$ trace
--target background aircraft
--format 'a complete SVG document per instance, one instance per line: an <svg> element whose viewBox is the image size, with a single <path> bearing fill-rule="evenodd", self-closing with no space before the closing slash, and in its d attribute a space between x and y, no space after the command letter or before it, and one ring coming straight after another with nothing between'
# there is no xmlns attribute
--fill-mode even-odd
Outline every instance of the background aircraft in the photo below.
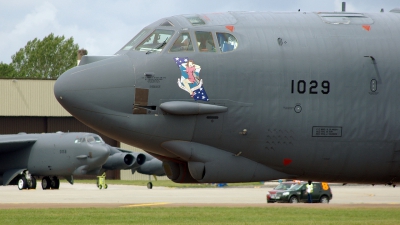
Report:
<svg viewBox="0 0 400 225"><path fill-rule="evenodd" d="M400 126L398 115L400 108L399 88L400 56L400 8L389 12L375 13L320 12L316 13L302 12L284 13L262 12L237 12L174 16L158 20L146 27L113 56L102 57L91 56L83 57L80 65L65 72L57 81L54 88L55 96L62 106L76 118L90 127L115 139L143 149L162 161L167 176L175 182L240 182L268 180L282 178L349 183L396 184L400 178Z"/></svg>
<svg viewBox="0 0 400 225"><path fill-rule="evenodd" d="M43 177L41 185L43 189L58 189L60 184L58 176L64 177L73 185L73 175L92 174L98 174L104 164L108 158L110 150L109 148L98 135L90 133L70 133L56 132L58 133L36 134L29 134L23 133L12 135L0 135L0 180L3 185L16 184L20 190L25 188L36 189L36 177Z"/></svg>
<svg viewBox="0 0 400 225"><path fill-rule="evenodd" d="M108 170L117 170L128 169L132 170L132 174L137 171L140 173L148 175L161 176L165 175L161 161L146 153L138 153L121 149L107 145L103 141L97 134L85 133L68 133L56 132L58 133L36 134L30 134L22 133L14 135L0 135L0 181L3 185L16 184L20 190L25 188L36 189L36 178L43 176L42 183L42 189L59 189L60 182L58 176L63 176L73 185L73 175L99 175ZM148 187L151 189L153 183L149 182Z"/></svg>

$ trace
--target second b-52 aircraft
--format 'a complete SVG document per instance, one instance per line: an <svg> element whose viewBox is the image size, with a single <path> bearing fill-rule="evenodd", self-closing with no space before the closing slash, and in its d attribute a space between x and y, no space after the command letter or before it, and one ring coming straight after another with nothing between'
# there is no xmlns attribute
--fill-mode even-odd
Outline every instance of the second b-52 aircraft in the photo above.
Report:
<svg viewBox="0 0 400 225"><path fill-rule="evenodd" d="M43 177L41 184L43 189L58 189L60 184L58 176L62 176L72 184L73 182L73 175L98 174L109 157L110 149L98 135L89 133L70 133L56 132L58 133L38 134L28 134L24 133L0 136L0 180L3 185L16 184L20 190L25 188L36 189L36 177L39 176Z"/></svg>
<svg viewBox="0 0 400 225"><path fill-rule="evenodd" d="M56 132L58 133L30 134L23 133L10 135L0 135L0 181L1 185L17 184L19 189L36 189L37 184L36 177L42 177L41 185L43 189L59 189L60 183L58 176L64 177L72 184L74 184L73 175L98 175L108 170L116 170L131 169L133 174L136 171L144 174L161 176L165 175L160 161L151 156L146 153L138 153L121 149L107 145L99 135L90 133L78 133L74 132L70 133Z"/></svg>
<svg viewBox="0 0 400 225"><path fill-rule="evenodd" d="M291 12L285 13L263 12L237 12L179 15L161 19L144 28L127 44L113 56L85 56L78 67L70 69L60 76L54 87L55 96L61 105L76 118L90 127L115 139L143 149L161 160L168 177L175 182L236 182L259 181L283 178L346 183L397 184L400 180L400 62L400 8L389 12L373 13L327 12Z"/></svg>

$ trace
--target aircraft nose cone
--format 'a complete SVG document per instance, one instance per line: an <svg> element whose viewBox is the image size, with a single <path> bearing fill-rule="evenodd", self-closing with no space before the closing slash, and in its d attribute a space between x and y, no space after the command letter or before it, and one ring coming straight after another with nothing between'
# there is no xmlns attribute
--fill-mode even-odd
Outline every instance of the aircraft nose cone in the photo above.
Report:
<svg viewBox="0 0 400 225"><path fill-rule="evenodd" d="M97 149L98 153L98 158L103 160L107 160L110 154L110 148L108 146L104 145L101 146L100 145L98 151Z"/></svg>
<svg viewBox="0 0 400 225"><path fill-rule="evenodd" d="M54 94L59 103L70 113L77 118L83 120L87 117L91 116L88 112L105 112L102 110L112 110L122 112L128 112L132 111L134 83L135 80L133 67L131 59L125 55L119 55L87 64L75 67L65 72L59 77L54 86ZM127 96L123 99L127 103L115 101L117 95Z"/></svg>
<svg viewBox="0 0 400 225"><path fill-rule="evenodd" d="M88 145L89 149L89 153L87 157L81 159L77 157L79 161L80 160L84 159L84 160L80 166L73 172L74 175L87 174L97 174L102 166L107 160L109 156L110 152L110 150L107 145L96 144L94 145Z"/></svg>
<svg viewBox="0 0 400 225"><path fill-rule="evenodd" d="M92 159L94 160L94 164L96 165L92 165L95 167L102 166L107 160L110 154L110 150L108 146L104 145L96 145L92 147Z"/></svg>
<svg viewBox="0 0 400 225"><path fill-rule="evenodd" d="M77 91L85 89L86 87L82 85L85 79L84 77L80 78L75 75L75 74L80 72L79 71L83 68L77 67L75 67L65 72L59 77L55 83L54 88L54 94L58 102L68 111L74 104L74 99L76 100L77 95L75 95Z"/></svg>

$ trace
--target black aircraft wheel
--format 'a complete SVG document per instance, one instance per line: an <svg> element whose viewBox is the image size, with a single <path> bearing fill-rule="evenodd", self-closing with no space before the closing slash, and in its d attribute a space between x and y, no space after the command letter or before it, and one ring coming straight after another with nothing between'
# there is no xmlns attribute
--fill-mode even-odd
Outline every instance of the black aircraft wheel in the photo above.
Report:
<svg viewBox="0 0 400 225"><path fill-rule="evenodd" d="M59 189L60 183L59 179L55 176L54 176L51 182L51 189Z"/></svg>
<svg viewBox="0 0 400 225"><path fill-rule="evenodd" d="M100 183L98 187L101 191L102 188L102 185Z"/></svg>
<svg viewBox="0 0 400 225"><path fill-rule="evenodd" d="M320 200L320 203L327 203L325 204L329 203L329 200L327 196L322 196Z"/></svg>
<svg viewBox="0 0 400 225"><path fill-rule="evenodd" d="M289 201L291 203L298 203L299 202L296 196L292 196Z"/></svg>
<svg viewBox="0 0 400 225"><path fill-rule="evenodd" d="M108 187L108 185L106 183L104 186L104 189L107 189Z"/></svg>
<svg viewBox="0 0 400 225"><path fill-rule="evenodd" d="M147 188L150 189L152 189L153 185L152 182L148 182L147 184Z"/></svg>
<svg viewBox="0 0 400 225"><path fill-rule="evenodd" d="M26 178L23 176L21 176L18 181L18 186L19 190L26 189L28 186Z"/></svg>
<svg viewBox="0 0 400 225"><path fill-rule="evenodd" d="M31 182L28 183L28 188L31 189L36 189L37 183L36 178L32 176L31 178Z"/></svg>
<svg viewBox="0 0 400 225"><path fill-rule="evenodd" d="M50 178L46 176L47 177L43 177L42 182L42 188L43 190L50 189L51 182Z"/></svg>

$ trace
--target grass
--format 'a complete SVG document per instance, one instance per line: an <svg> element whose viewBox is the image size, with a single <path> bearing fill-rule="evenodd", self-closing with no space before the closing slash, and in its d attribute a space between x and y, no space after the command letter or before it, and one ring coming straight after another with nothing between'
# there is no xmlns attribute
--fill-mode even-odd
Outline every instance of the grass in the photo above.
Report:
<svg viewBox="0 0 400 225"><path fill-rule="evenodd" d="M173 188L205 188L216 187L216 185L208 184L183 184L175 183L169 180L160 180L156 181L152 180L153 186L159 186ZM114 184L115 185L131 185L146 186L148 182L149 181L143 180L106 180L106 183L110 185ZM252 182L250 183L230 183L229 182L228 187L246 187L263 186L263 184L259 182ZM74 183L96 184L96 180L75 180Z"/></svg>
<svg viewBox="0 0 400 225"><path fill-rule="evenodd" d="M223 207L136 207L134 208L76 208L54 209L5 209L0 211L0 218L1 224L78 224L82 225L87 224L189 224L193 225L198 224L309 224L399 224L400 219L399 208L336 208L274 207L259 208L255 207L231 208Z"/></svg>

